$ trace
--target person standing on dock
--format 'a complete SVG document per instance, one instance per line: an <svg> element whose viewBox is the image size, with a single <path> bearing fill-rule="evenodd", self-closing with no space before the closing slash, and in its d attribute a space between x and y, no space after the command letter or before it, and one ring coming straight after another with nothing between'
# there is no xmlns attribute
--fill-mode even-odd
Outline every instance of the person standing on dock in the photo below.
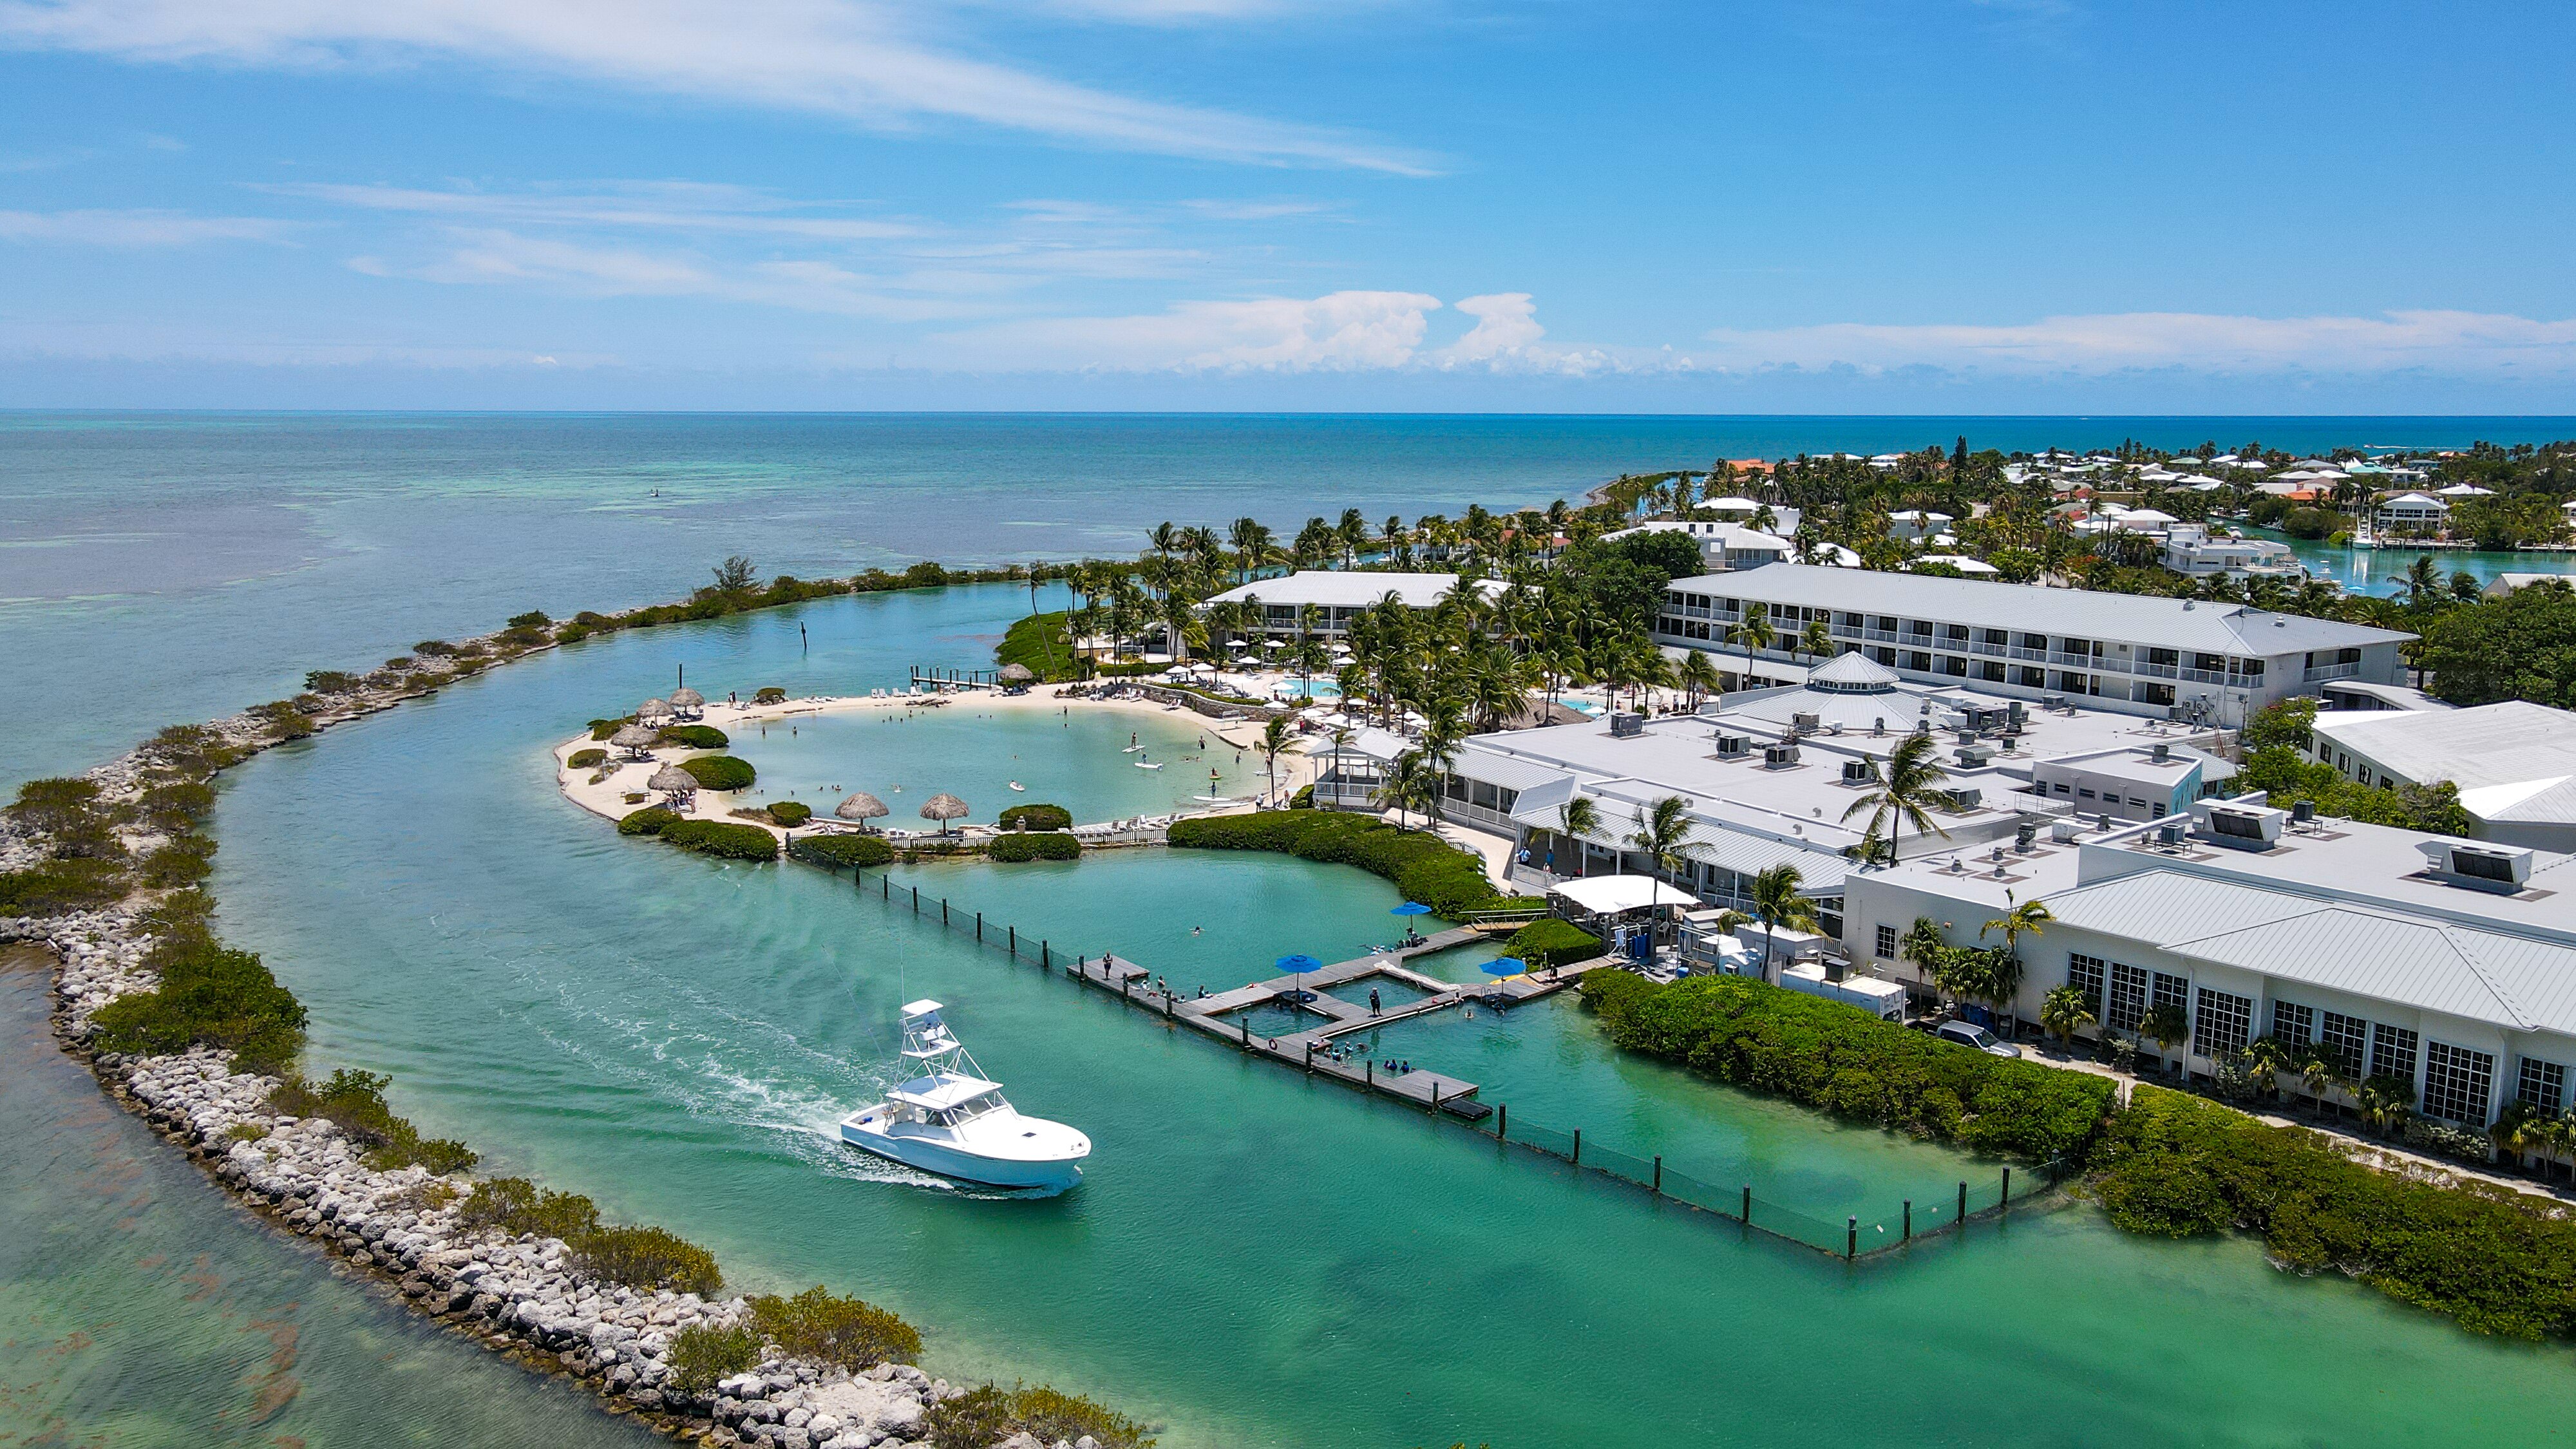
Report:
<svg viewBox="0 0 2576 1449"><path fill-rule="evenodd" d="M1380 994L1378 988L1372 987L1369 994L1369 1003L1371 1016L1376 1016L1380 1014L1381 1010Z"/></svg>

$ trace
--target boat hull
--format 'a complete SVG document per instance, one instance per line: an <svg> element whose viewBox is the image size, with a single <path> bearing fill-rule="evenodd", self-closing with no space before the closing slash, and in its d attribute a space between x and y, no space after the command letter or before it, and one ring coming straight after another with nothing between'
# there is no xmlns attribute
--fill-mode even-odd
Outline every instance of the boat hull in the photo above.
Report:
<svg viewBox="0 0 2576 1449"><path fill-rule="evenodd" d="M1081 1157L1029 1160L994 1157L963 1150L952 1144L919 1137L890 1133L863 1119L851 1119L840 1123L840 1137L850 1145L922 1171L981 1185L1016 1189L1072 1187L1082 1180Z"/></svg>

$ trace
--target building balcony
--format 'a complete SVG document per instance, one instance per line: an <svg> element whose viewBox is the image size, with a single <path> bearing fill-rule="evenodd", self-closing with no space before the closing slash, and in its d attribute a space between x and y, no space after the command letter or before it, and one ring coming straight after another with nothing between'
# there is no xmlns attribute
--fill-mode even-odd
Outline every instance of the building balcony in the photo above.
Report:
<svg viewBox="0 0 2576 1449"><path fill-rule="evenodd" d="M2304 672L2304 682L2328 681L2356 677L2362 671L2359 662L2307 667Z"/></svg>
<svg viewBox="0 0 2576 1449"><path fill-rule="evenodd" d="M1977 654L2001 657L2009 654L2007 645L1976 641L1970 645L1971 651Z"/></svg>
<svg viewBox="0 0 2576 1449"><path fill-rule="evenodd" d="M2009 649L2009 658L2034 661L2046 661L2049 657L2049 650L2014 646Z"/></svg>
<svg viewBox="0 0 2576 1449"><path fill-rule="evenodd" d="M2179 672L2179 679L2189 682L2225 685L2231 682L2230 677L2222 672L2197 669L2184 669Z"/></svg>
<svg viewBox="0 0 2576 1449"><path fill-rule="evenodd" d="M2131 667L2133 673L2168 679L2178 678L2180 671L2177 665L2161 664L2144 661L2134 661Z"/></svg>

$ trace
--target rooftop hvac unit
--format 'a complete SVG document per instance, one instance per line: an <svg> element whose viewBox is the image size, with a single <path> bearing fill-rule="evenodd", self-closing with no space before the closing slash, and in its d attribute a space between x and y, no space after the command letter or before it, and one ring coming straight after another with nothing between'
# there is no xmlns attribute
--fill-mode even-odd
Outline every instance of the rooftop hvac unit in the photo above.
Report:
<svg viewBox="0 0 2576 1449"><path fill-rule="evenodd" d="M2043 697L2042 706L2043 710L2062 711L2068 707L2067 697L2062 694L2048 694Z"/></svg>
<svg viewBox="0 0 2576 1449"><path fill-rule="evenodd" d="M2016 826L2015 849L2021 851L2027 851L2034 846L2038 832L2037 822L2023 821Z"/></svg>
<svg viewBox="0 0 2576 1449"><path fill-rule="evenodd" d="M1791 728L1802 734L1815 732L1820 728L1821 718L1818 712L1793 712L1791 720Z"/></svg>
<svg viewBox="0 0 2576 1449"><path fill-rule="evenodd" d="M1978 787L1953 788L1947 792L1953 803L1962 811L1975 811L1982 808L1982 789Z"/></svg>
<svg viewBox="0 0 2576 1449"><path fill-rule="evenodd" d="M1719 759L1734 759L1746 757L1750 752L1750 738L1744 735L1719 732L1715 737L1715 753Z"/></svg>
<svg viewBox="0 0 2576 1449"><path fill-rule="evenodd" d="M1647 718L1642 714L1621 712L1610 715L1610 732L1613 738L1632 738L1641 735Z"/></svg>
<svg viewBox="0 0 2576 1449"><path fill-rule="evenodd" d="M1850 759L1843 762L1841 779L1846 783L1857 784L1867 784L1871 778L1871 770L1868 761L1860 759Z"/></svg>
<svg viewBox="0 0 2576 1449"><path fill-rule="evenodd" d="M2171 748L2169 743L2158 741L2151 746L2151 760L2156 763L2167 763L2171 758Z"/></svg>
<svg viewBox="0 0 2576 1449"><path fill-rule="evenodd" d="M2185 834L2183 823L2177 820L2169 820L2159 826L2157 832L2158 845L2168 848L2179 848L2184 844Z"/></svg>
<svg viewBox="0 0 2576 1449"><path fill-rule="evenodd" d="M2445 839L2419 842L2418 847L2428 858L2434 872L2453 885L2508 894L2518 892L2526 886L2535 853L2527 849Z"/></svg>
<svg viewBox="0 0 2576 1449"><path fill-rule="evenodd" d="M2193 805L2193 813L2204 837L2213 843L2235 849L2260 851L2271 849L2277 842L2288 813L2274 808L2210 802Z"/></svg>
<svg viewBox="0 0 2576 1449"><path fill-rule="evenodd" d="M2082 826L2080 820L2068 819L2051 821L2051 837L2053 842L2061 844L2073 843L2079 838Z"/></svg>
<svg viewBox="0 0 2576 1449"><path fill-rule="evenodd" d="M1957 762L1963 768L1982 768L1990 762L1993 752L1992 747L1984 744L1964 744L1954 751Z"/></svg>
<svg viewBox="0 0 2576 1449"><path fill-rule="evenodd" d="M1792 767L1799 763L1799 748L1793 741L1766 745L1764 752L1764 767L1776 769Z"/></svg>
<svg viewBox="0 0 2576 1449"><path fill-rule="evenodd" d="M2313 800L2300 800L2293 803L2291 814L2292 824L2299 826L2308 826L2313 824L2316 818L2316 808Z"/></svg>

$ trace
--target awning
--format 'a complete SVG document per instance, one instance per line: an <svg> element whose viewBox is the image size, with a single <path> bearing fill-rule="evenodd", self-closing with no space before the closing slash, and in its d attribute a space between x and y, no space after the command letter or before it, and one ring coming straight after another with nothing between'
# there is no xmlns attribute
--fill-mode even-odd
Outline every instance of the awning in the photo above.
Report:
<svg viewBox="0 0 2576 1449"><path fill-rule="evenodd" d="M1698 906L1697 897L1647 875L1612 875L1566 881L1548 889L1550 899L1560 899L1588 915L1611 915L1663 905Z"/></svg>

